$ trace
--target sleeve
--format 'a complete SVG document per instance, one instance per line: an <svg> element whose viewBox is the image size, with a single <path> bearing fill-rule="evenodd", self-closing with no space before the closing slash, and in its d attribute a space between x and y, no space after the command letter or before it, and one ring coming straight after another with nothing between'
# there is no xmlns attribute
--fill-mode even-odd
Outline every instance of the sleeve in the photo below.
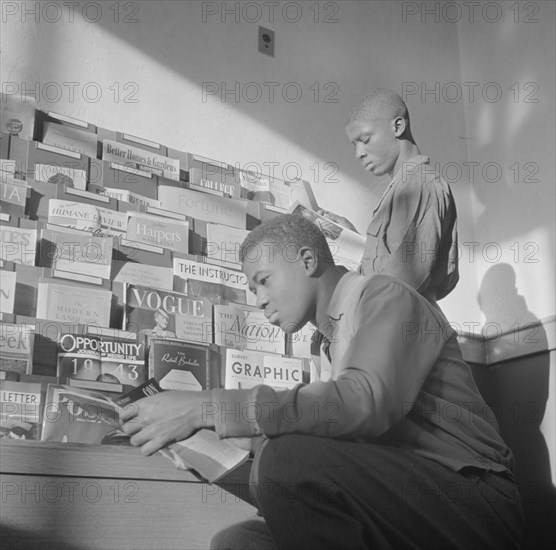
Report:
<svg viewBox="0 0 556 550"><path fill-rule="evenodd" d="M401 284L387 277L376 276L371 279L380 283L366 286L355 313L356 332L341 361L340 374L336 380L300 385L291 390L277 391L262 385L252 389L250 396L237 394L248 390L227 391L219 390L214 392L214 398L235 414L226 421L220 417L215 424L216 430L222 437L265 434L270 437L288 433L300 433L339 438L378 437L402 419L409 408L406 403L413 403L423 383L442 350L444 340L437 320L419 298ZM239 399L253 399L249 402L234 403Z"/></svg>
<svg viewBox="0 0 556 550"><path fill-rule="evenodd" d="M429 284L433 267L437 261L442 237L441 205L443 204L427 184L419 182L413 182L398 190L393 199L391 214L384 236L385 245L389 252L382 260L381 273L399 277L418 291L424 290Z"/></svg>

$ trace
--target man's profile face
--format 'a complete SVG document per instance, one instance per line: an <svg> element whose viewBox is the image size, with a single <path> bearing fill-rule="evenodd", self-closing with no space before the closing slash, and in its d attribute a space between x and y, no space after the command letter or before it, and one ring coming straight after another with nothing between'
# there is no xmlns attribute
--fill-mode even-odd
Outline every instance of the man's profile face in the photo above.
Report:
<svg viewBox="0 0 556 550"><path fill-rule="evenodd" d="M293 246L283 246L272 243L265 242L251 248L248 252L243 263L243 271L248 278L249 288L256 294L256 305L264 311L265 316L271 324L280 326L285 333L293 333L298 331L309 321L314 318L316 299L314 285L306 273L303 264Z"/></svg>
<svg viewBox="0 0 556 550"><path fill-rule="evenodd" d="M365 170L371 172L376 176L381 176L387 174L392 175L394 167L399 155L399 142L395 136L394 125L394 121L386 118L369 118L367 117L354 120L346 126L346 134L351 143L355 146L356 152L356 156L361 162Z"/></svg>

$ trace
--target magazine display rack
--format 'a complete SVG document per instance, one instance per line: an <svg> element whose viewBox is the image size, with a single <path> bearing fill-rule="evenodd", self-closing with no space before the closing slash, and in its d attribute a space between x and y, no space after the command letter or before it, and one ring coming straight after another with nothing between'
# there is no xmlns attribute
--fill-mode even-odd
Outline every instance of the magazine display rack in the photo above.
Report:
<svg viewBox="0 0 556 550"><path fill-rule="evenodd" d="M40 111L32 104L11 105L12 98L2 97L2 115L20 121L18 135L1 126L0 149L2 247L1 251L2 301L0 305L2 382L7 390L0 400L3 415L15 403L22 404L25 391L45 394L46 384L66 384L57 365L59 335L67 331L81 332L91 326L101 327L102 337L122 337L126 284L152 287L162 292L185 291L183 276L174 282L174 259L202 264L211 254L220 265L211 272L228 274L238 270L237 261L213 249L207 250L207 239L219 239L231 222L237 242L265 216L285 211L283 207L267 212L264 204L247 196L232 166L116 131L109 130L60 114ZM22 436L11 424L3 424L0 442L1 523L0 542L4 548L107 549L208 548L211 536L219 529L256 513L249 500L248 482L251 462L247 461L216 484L209 484L190 471L179 470L160 454L145 458L135 447L40 440L40 424L29 430ZM48 245L63 251L67 234L76 248L101 251L93 265L83 258L54 257L49 264L45 259ZM284 207L296 197L288 182L272 181L273 191ZM243 287L208 282L208 275L198 283L199 293L212 286L235 296ZM61 318L55 311L75 311L80 307L90 315L102 313L99 324L91 317ZM137 371L146 379L146 371L127 365L128 377L117 380L120 391ZM89 358L90 364L103 370L102 359ZM19 326L17 350L10 331ZM28 384L16 391L7 382ZM139 361L139 357L126 357L129 364ZM78 297L70 304L71 288ZM73 371L70 358L65 372ZM22 415L21 424L33 423Z"/></svg>

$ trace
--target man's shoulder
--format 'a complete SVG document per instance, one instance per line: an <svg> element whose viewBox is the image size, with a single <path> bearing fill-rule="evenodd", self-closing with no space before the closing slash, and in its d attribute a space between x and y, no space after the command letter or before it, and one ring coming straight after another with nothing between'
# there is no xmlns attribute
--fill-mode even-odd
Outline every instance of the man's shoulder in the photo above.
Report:
<svg viewBox="0 0 556 550"><path fill-rule="evenodd" d="M400 171L400 177L397 178L397 182L400 187L417 183L422 184L427 184L442 181L444 181L441 175L438 162L431 161L430 157L422 155L410 160L404 162Z"/></svg>
<svg viewBox="0 0 556 550"><path fill-rule="evenodd" d="M442 202L453 202L452 192L449 185L442 176L437 165L429 162L412 165L404 171L395 186L394 192L398 197L403 196L405 200L409 200L413 199L421 202L428 197L442 197Z"/></svg>
<svg viewBox="0 0 556 550"><path fill-rule="evenodd" d="M393 293L409 293L420 298L424 299L415 289L399 278L388 274L377 274L365 275L355 272L349 272L344 275L345 283L343 290L343 294L356 295L360 295L364 293L375 293L380 294L388 289Z"/></svg>

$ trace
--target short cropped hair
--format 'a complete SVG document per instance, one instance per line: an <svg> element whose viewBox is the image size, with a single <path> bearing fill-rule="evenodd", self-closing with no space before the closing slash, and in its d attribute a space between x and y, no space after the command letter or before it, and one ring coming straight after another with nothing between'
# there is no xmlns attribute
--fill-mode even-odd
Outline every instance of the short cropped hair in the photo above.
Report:
<svg viewBox="0 0 556 550"><path fill-rule="evenodd" d="M249 260L250 250L257 247L264 242L272 243L283 250L287 247L288 255L299 252L301 248L306 246L312 248L317 255L319 262L329 264L334 264L333 257L325 237L316 224L299 214L282 214L260 224L251 231L240 246L239 255L241 263Z"/></svg>
<svg viewBox="0 0 556 550"><path fill-rule="evenodd" d="M396 92L388 89L378 88L372 90L369 94L362 99L360 103L351 116L350 123L357 120L368 119L372 120L382 118L390 120L400 116L406 120L409 126L409 115L407 107L402 98Z"/></svg>

